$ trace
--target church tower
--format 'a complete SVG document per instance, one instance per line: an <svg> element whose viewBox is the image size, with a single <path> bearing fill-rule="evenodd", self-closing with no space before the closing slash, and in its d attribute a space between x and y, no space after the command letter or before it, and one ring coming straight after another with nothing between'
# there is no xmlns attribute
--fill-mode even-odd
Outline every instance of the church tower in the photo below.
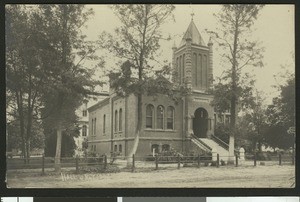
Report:
<svg viewBox="0 0 300 202"><path fill-rule="evenodd" d="M211 39L207 45L206 45L195 24L192 19L178 47L173 46L173 67L176 73L176 80L190 88L194 91L205 92L212 86L213 78L212 48L212 44Z"/></svg>
<svg viewBox="0 0 300 202"><path fill-rule="evenodd" d="M209 90L212 86L213 82L213 44L211 38L206 45L203 39L193 20L192 19L178 47L174 44L172 49L173 51L172 63L174 72L173 77L173 81L182 84L191 89L191 94L185 96L184 100L183 115L184 113L185 136L187 139L204 138L211 138L214 130L214 109L210 104L213 99L213 95L209 94Z"/></svg>

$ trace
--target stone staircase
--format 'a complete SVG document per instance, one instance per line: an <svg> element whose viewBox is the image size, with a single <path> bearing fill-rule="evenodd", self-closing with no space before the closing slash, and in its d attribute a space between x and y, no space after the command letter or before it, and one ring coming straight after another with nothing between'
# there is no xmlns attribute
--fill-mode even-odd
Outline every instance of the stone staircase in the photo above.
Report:
<svg viewBox="0 0 300 202"><path fill-rule="evenodd" d="M222 145L217 143L217 142L212 139L206 138L199 138L200 141L204 143L210 148L212 152L215 152L219 154L219 156L220 160L227 161L228 159L229 153L228 149L224 148L225 146Z"/></svg>

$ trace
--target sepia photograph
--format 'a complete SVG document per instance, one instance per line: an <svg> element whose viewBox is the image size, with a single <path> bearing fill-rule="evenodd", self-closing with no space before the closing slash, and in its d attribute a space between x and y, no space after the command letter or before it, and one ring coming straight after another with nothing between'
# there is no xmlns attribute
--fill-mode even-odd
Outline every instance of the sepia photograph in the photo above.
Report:
<svg viewBox="0 0 300 202"><path fill-rule="evenodd" d="M295 106L295 6L290 4L5 4L6 141L6 188L291 188L295 188L296 131Z"/></svg>

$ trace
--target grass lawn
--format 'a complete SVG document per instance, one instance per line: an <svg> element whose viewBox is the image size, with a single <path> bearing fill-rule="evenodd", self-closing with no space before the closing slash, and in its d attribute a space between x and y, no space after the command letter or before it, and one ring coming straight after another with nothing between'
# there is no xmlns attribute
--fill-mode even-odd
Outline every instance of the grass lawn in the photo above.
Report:
<svg viewBox="0 0 300 202"><path fill-rule="evenodd" d="M177 169L176 166L166 168L162 167L158 170L151 169L143 170L137 168L136 172L132 173L127 171L122 171L118 173L89 173L76 175L73 171L64 171L60 174L56 174L51 170L46 170L46 175L41 176L41 169L8 170L7 175L7 186L11 188L98 188L122 188L126 187L131 188L163 188L167 187L186 188L231 188L235 187L250 188L290 188L294 182L295 178L295 167L291 165L257 165L256 167L249 165L245 165L237 167L232 166L210 167L212 166L198 168L192 167Z"/></svg>

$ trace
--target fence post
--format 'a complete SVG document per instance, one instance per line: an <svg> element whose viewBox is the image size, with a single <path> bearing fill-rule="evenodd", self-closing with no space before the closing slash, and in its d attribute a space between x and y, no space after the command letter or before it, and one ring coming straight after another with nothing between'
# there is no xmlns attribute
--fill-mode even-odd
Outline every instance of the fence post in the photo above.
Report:
<svg viewBox="0 0 300 202"><path fill-rule="evenodd" d="M158 170L158 155L156 153L155 158L156 170Z"/></svg>
<svg viewBox="0 0 300 202"><path fill-rule="evenodd" d="M217 154L217 159L216 166L219 167L219 154Z"/></svg>
<svg viewBox="0 0 300 202"><path fill-rule="evenodd" d="M200 167L200 154L198 154L197 162L198 166L199 169Z"/></svg>
<svg viewBox="0 0 300 202"><path fill-rule="evenodd" d="M107 166L107 155L105 153L104 158L104 170L106 170Z"/></svg>
<svg viewBox="0 0 300 202"><path fill-rule="evenodd" d="M135 170L135 155L133 153L132 160L132 172L136 171Z"/></svg>
<svg viewBox="0 0 300 202"><path fill-rule="evenodd" d="M254 166L256 166L257 162L256 163L257 159L256 152L254 154Z"/></svg>
<svg viewBox="0 0 300 202"><path fill-rule="evenodd" d="M238 155L236 153L235 157L236 163L236 167L238 167Z"/></svg>
<svg viewBox="0 0 300 202"><path fill-rule="evenodd" d="M45 157L43 153L42 158L42 175L46 174L45 173Z"/></svg>
<svg viewBox="0 0 300 202"><path fill-rule="evenodd" d="M77 154L75 161L76 170L76 174L78 174L79 170L79 158Z"/></svg>
<svg viewBox="0 0 300 202"><path fill-rule="evenodd" d="M178 157L178 169L180 169L180 156L179 153L177 159Z"/></svg>
<svg viewBox="0 0 300 202"><path fill-rule="evenodd" d="M279 165L282 165L282 157L280 152L279 155Z"/></svg>

